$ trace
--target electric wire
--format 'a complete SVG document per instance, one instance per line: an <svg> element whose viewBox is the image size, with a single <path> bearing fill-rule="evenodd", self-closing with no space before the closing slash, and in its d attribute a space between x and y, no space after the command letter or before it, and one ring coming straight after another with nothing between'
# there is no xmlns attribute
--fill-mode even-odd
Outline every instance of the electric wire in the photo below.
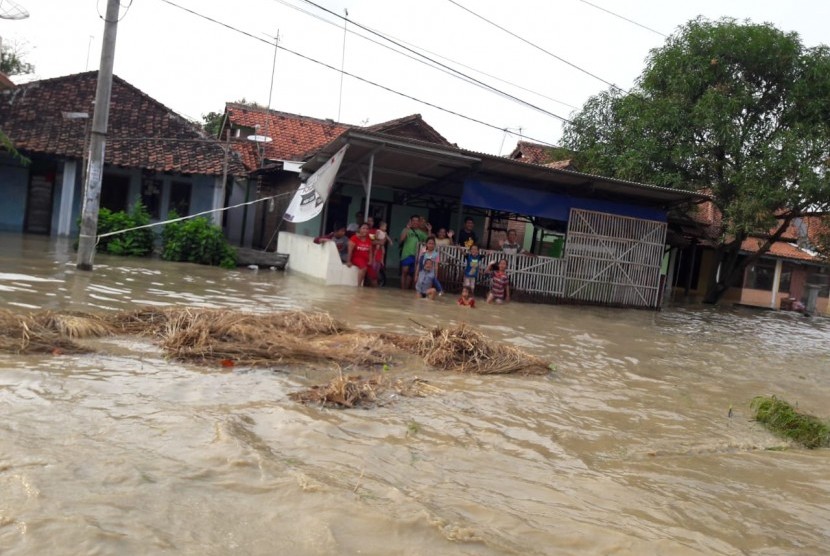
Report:
<svg viewBox="0 0 830 556"><path fill-rule="evenodd" d="M577 111L578 107L561 100L551 97L513 82L491 74L420 46L372 28L366 27L376 34L381 35L402 44L418 50L500 82ZM460 76L457 72L448 70L407 53L393 48L389 45L348 28L347 32L374 44L449 75L469 83L473 82ZM337 23L285 0L273 0L273 1L325 23L340 29Z"/></svg>
<svg viewBox="0 0 830 556"><path fill-rule="evenodd" d="M628 93L617 85L563 58L532 42L487 18L460 4L454 0L447 0L447 1L477 18L478 18L521 41L534 48L587 75L608 85L613 88Z"/></svg>
<svg viewBox="0 0 830 556"><path fill-rule="evenodd" d="M570 122L568 119L522 99L466 74L458 70L429 57L366 27L352 19L347 20L354 25L416 55L425 59L482 86L487 89L500 95L564 122ZM338 14L310 0L301 0L307 3L338 18L345 19Z"/></svg>
<svg viewBox="0 0 830 556"><path fill-rule="evenodd" d="M356 80L435 109L492 129L503 132L505 128L449 109L396 90L389 87L340 69L283 46L276 46L281 50L313 63L346 75ZM226 23L175 3L170 0L159 0L162 2L191 14L268 45L275 46L272 42ZM526 135L525 138L546 146L557 147L553 143Z"/></svg>
<svg viewBox="0 0 830 556"><path fill-rule="evenodd" d="M654 29L629 18L605 8L595 4L586 0L577 0L587 5L630 23L637 26L656 34L667 39L668 35Z"/></svg>

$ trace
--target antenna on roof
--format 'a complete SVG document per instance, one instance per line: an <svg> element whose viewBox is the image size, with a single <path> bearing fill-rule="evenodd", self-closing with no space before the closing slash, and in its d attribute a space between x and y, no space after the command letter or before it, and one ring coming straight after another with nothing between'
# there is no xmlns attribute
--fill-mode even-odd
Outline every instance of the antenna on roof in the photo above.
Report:
<svg viewBox="0 0 830 556"><path fill-rule="evenodd" d="M15 20L20 20L28 18L29 14L27 10L12 0L0 0L0 19Z"/></svg>
<svg viewBox="0 0 830 556"><path fill-rule="evenodd" d="M345 17L344 16L343 35L343 39L340 76L340 85L338 107L337 121L340 122L341 118L342 99L343 89L344 68L345 62L346 42L347 30L348 16L349 14L347 9L344 9Z"/></svg>

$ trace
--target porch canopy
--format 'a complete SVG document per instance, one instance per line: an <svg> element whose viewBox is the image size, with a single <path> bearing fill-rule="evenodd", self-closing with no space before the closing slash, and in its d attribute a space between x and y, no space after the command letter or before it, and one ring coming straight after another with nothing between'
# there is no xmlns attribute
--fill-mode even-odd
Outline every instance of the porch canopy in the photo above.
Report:
<svg viewBox="0 0 830 556"><path fill-rule="evenodd" d="M329 159L345 144L349 145L337 177L339 183L361 185L370 199L372 188L384 188L397 192L401 204L427 197L444 198L465 206L496 210L529 216L565 220L571 208L612 212L638 218L666 221L666 211L675 206L709 200L708 196L692 192L597 176L569 170L563 170L482 153L384 134L352 129L344 133L315 153L302 166L303 176L310 175Z"/></svg>

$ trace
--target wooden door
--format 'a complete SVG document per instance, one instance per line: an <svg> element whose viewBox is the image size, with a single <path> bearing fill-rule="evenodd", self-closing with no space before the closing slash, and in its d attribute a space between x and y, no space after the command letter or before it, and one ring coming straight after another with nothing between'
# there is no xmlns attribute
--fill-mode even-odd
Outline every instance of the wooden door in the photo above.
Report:
<svg viewBox="0 0 830 556"><path fill-rule="evenodd" d="M29 187L28 187L24 229L25 233L44 234L48 235L51 231L51 227L53 207L54 186L56 177L56 164L52 162L39 161L35 160L31 164Z"/></svg>

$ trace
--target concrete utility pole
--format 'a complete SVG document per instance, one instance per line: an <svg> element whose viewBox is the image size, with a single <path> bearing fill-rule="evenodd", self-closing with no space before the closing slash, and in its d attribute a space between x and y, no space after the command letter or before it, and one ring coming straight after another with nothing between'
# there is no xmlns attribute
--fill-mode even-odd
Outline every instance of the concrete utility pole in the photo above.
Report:
<svg viewBox="0 0 830 556"><path fill-rule="evenodd" d="M112 84L117 27L120 5L119 0L108 0L105 21L105 25L92 124L88 166L85 179L83 204L77 263L77 269L91 271L96 242L98 213L104 162L104 157Z"/></svg>

